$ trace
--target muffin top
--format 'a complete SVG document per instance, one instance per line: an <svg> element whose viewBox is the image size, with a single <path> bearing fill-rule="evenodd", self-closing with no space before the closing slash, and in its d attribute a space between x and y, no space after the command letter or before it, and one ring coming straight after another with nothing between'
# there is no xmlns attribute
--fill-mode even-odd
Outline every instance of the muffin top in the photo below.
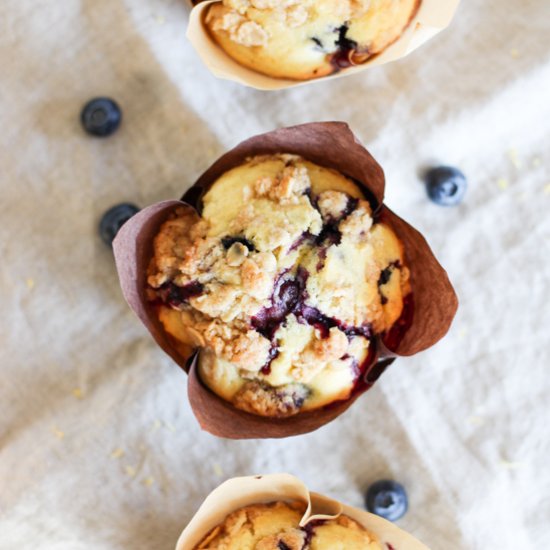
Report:
<svg viewBox="0 0 550 550"><path fill-rule="evenodd" d="M364 62L381 52L400 37L417 11L421 0L224 0L211 6L207 12L205 23L211 35L224 51L242 65L256 71L273 77L303 80L321 77L346 67Z"/></svg>
<svg viewBox="0 0 550 550"><path fill-rule="evenodd" d="M160 321L187 354L200 347L199 374L204 383L220 396L241 409L264 416L287 416L349 398L370 360L372 337L386 333L401 315L409 288L409 275L400 241L387 225L373 221L371 206L355 183L338 172L314 164L291 154L254 157L222 175L204 196L202 217L187 207L176 210L162 226L155 240L148 280L152 300L157 303Z"/></svg>
<svg viewBox="0 0 550 550"><path fill-rule="evenodd" d="M299 523L305 512L305 505L301 503L274 502L267 504L256 504L239 509L226 517L223 523L216 527L196 546L194 550L306 550L378 550L383 550L376 538L355 521L344 515L332 520L315 520L300 528Z"/></svg>

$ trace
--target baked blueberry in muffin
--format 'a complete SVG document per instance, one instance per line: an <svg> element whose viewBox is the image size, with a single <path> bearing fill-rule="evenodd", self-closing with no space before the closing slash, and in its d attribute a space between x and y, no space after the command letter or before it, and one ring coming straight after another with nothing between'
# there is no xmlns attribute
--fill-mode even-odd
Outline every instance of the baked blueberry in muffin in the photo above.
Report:
<svg viewBox="0 0 550 550"><path fill-rule="evenodd" d="M231 57L243 66L272 77L305 80L321 77L347 67L365 62L383 51L403 34L418 10L421 0L223 0L209 7L205 20L206 27L217 44Z"/></svg>
<svg viewBox="0 0 550 550"><path fill-rule="evenodd" d="M306 507L303 503L288 503L279 501L271 503L251 505L240 509L227 516L223 522L212 530L193 550L335 550L339 549L354 550L382 550L382 546L375 537L354 520L344 515L328 520L314 520L300 528L300 521L304 515Z"/></svg>
<svg viewBox="0 0 550 550"><path fill-rule="evenodd" d="M377 222L370 204L354 181L333 170L312 163L296 155L280 154L254 157L221 175L202 197L202 216L188 208L176 209L156 235L148 279L149 298L157 305L158 318L186 357L199 350L198 369L201 379L212 391L241 410L268 417L285 417L350 398L371 363L375 336L387 334L402 315L410 284L402 245L389 226Z"/></svg>

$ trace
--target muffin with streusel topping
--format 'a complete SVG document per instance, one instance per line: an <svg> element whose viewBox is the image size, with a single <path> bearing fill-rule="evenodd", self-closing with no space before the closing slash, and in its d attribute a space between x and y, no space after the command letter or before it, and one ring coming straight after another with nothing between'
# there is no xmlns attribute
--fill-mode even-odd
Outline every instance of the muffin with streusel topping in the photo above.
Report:
<svg viewBox="0 0 550 550"><path fill-rule="evenodd" d="M242 65L257 72L276 78L306 80L322 77L344 68L366 62L382 52L403 34L418 11L421 0L223 0L208 7L204 22L212 38L228 55Z"/></svg>
<svg viewBox="0 0 550 550"><path fill-rule="evenodd" d="M193 550L302 550L306 549L313 550L383 550L381 546L374 535L370 533L361 525L347 516L341 515L335 519L315 520L301 527L300 522L307 508L304 503L279 501L266 504L257 504L244 507L228 515L222 523L214 528Z"/></svg>
<svg viewBox="0 0 550 550"><path fill-rule="evenodd" d="M374 338L387 334L402 315L411 289L402 244L388 225L377 220L359 185L339 172L312 163L296 155L278 154L253 157L221 175L203 197L201 215L189 209L176 209L158 230L148 276L149 299L156 304L159 321L177 344L181 354L189 356L198 349L198 371L201 379L212 391L241 410L267 417L286 417L348 399L361 382L366 368L372 364Z"/></svg>

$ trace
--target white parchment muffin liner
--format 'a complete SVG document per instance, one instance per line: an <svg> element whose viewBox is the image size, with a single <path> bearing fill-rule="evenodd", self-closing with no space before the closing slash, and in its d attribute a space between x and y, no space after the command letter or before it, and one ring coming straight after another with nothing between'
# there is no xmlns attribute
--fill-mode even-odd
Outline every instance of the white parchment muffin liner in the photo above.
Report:
<svg viewBox="0 0 550 550"><path fill-rule="evenodd" d="M211 492L180 536L175 550L193 550L211 530L224 521L229 514L245 506L276 501L302 501L308 506L300 523L302 527L314 520L333 519L344 514L361 524L366 530L376 536L384 549L401 550L430 550L425 545L387 520L359 509L344 505L332 499L316 493L310 493L304 483L294 476L287 474L272 474L268 475L243 477L230 479Z"/></svg>
<svg viewBox="0 0 550 550"><path fill-rule="evenodd" d="M217 77L234 81L260 90L275 90L352 75L372 67L391 62L406 56L450 25L458 6L461 0L423 0L418 11L403 34L392 44L381 53L365 63L347 68L327 76L311 80L299 81L271 77L256 72L241 65L227 54L210 36L203 22L209 6L221 0L200 1L191 11L187 33L188 38L199 55L210 71Z"/></svg>

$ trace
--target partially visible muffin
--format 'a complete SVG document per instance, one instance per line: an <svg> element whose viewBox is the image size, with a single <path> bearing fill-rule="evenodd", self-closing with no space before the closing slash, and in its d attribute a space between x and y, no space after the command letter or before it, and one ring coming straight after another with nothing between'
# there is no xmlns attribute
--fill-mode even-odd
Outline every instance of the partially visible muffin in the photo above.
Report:
<svg viewBox="0 0 550 550"><path fill-rule="evenodd" d="M401 316L410 287L403 247L390 227L373 219L371 207L358 186L344 175L291 154L254 157L222 175L204 196L202 217L188 209L177 210L162 226L155 240L148 281L151 300L157 304L159 319L185 356L200 348L198 367L200 378L215 393L238 408L261 416L282 417L312 410L350 397L370 364L374 337L387 333Z"/></svg>
<svg viewBox="0 0 550 550"><path fill-rule="evenodd" d="M324 76L349 66L363 63L383 51L403 34L418 10L421 0L222 0L209 8L204 21L212 37L225 52L243 66L272 77L299 80L307 80Z"/></svg>
<svg viewBox="0 0 550 550"><path fill-rule="evenodd" d="M223 522L216 526L193 550L383 550L381 546L374 536L355 521L344 515L332 520L315 520L300 528L299 524L306 510L305 504L296 502L288 503L279 501L267 504L256 504L242 508L227 516Z"/></svg>

